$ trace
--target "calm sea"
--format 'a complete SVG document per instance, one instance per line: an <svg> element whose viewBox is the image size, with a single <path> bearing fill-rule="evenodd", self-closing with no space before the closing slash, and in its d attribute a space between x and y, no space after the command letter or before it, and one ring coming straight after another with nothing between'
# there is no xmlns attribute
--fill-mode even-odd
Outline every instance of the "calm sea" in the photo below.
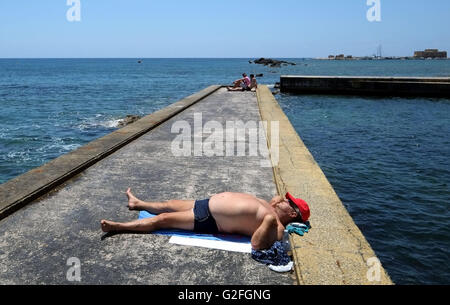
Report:
<svg viewBox="0 0 450 305"><path fill-rule="evenodd" d="M320 96L300 96L280 94L276 96L287 115L323 170L351 215L374 249L393 280L399 284L450 284L450 139L450 100L419 98L375 98ZM249 59L144 59L140 64L134 59L0 59L0 184L117 129L119 120L128 114L149 114L212 84L228 84L243 72L265 75L258 82L271 85L278 81L281 74L334 75L450 76L450 61L325 61L305 59L288 59L298 64L276 69L248 63Z"/></svg>

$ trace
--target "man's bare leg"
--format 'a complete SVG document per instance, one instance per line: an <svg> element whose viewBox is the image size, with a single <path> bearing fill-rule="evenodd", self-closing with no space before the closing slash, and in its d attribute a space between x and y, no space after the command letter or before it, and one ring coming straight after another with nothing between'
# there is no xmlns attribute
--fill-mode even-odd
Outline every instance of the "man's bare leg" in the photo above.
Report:
<svg viewBox="0 0 450 305"><path fill-rule="evenodd" d="M117 231L147 232L152 232L156 230L163 229L179 229L193 231L194 229L194 214L192 210L187 211L170 213L164 213L151 218L137 220L125 223L116 222L105 220L101 220L101 227L104 232Z"/></svg>
<svg viewBox="0 0 450 305"><path fill-rule="evenodd" d="M131 193L131 189L129 187L127 191L128 201L128 208L131 210L139 210L137 211L145 210L151 213L156 215L164 213L179 212L190 210L194 208L195 200L170 200L166 202L145 202L137 198Z"/></svg>
<svg viewBox="0 0 450 305"><path fill-rule="evenodd" d="M243 88L241 87L237 88L233 88L229 87L228 90L229 91L243 91Z"/></svg>
<svg viewBox="0 0 450 305"><path fill-rule="evenodd" d="M238 79L240 80L237 80L233 82L234 86L234 88L238 88L241 87L242 81L243 83L242 79Z"/></svg>

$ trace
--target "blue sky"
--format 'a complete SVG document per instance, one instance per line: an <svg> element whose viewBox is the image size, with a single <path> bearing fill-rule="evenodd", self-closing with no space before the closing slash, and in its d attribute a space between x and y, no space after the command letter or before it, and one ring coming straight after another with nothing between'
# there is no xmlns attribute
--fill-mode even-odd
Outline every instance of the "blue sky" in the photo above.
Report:
<svg viewBox="0 0 450 305"><path fill-rule="evenodd" d="M366 17L368 7L365 0L281 0L277 1L255 0L240 1L202 0L81 0L81 22L67 22L66 13L69 8L64 0L0 0L0 58L120 57L288 57L324 57L330 54L342 53L360 56L374 54L378 45L382 44L384 55L394 56L413 55L414 49L437 48L450 51L450 0L381 0L381 22L369 22Z"/></svg>

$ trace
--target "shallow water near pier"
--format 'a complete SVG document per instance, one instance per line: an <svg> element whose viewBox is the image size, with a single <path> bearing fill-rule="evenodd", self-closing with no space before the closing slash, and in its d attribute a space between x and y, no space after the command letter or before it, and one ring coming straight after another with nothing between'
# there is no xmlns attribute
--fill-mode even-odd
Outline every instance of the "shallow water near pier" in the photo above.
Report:
<svg viewBox="0 0 450 305"><path fill-rule="evenodd" d="M395 283L402 284L449 284L450 228L449 221L450 185L450 100L419 98L371 98L335 96L301 96L278 94L276 98L333 186L358 226L366 237ZM423 76L450 76L450 61L327 61L304 59L288 59L297 65L273 68L250 64L248 59L143 59L141 64L135 59L0 59L0 184L117 129L119 120L129 114L146 115L213 84L229 84L243 73L265 74L257 81L273 86L282 74L326 75Z"/></svg>
<svg viewBox="0 0 450 305"><path fill-rule="evenodd" d="M450 238L449 221L450 187L450 121L450 100L346 97L322 96L302 96L282 95L278 99L283 109L331 183L345 206L373 248L395 283L402 284L427 284L448 283L450 272L448 265Z"/></svg>

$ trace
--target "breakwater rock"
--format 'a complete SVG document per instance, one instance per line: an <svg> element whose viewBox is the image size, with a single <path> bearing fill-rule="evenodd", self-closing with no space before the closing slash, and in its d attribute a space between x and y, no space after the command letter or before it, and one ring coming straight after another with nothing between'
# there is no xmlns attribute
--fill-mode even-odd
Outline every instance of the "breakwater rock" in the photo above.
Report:
<svg viewBox="0 0 450 305"><path fill-rule="evenodd" d="M125 118L120 120L118 124L118 127L123 127L133 123L141 119L141 116L135 115L127 115Z"/></svg>
<svg viewBox="0 0 450 305"><path fill-rule="evenodd" d="M258 64L262 64L266 66L273 67L280 67L283 65L296 65L296 63L289 62L285 61L276 60L272 59L260 58L261 59L254 60L253 63Z"/></svg>

